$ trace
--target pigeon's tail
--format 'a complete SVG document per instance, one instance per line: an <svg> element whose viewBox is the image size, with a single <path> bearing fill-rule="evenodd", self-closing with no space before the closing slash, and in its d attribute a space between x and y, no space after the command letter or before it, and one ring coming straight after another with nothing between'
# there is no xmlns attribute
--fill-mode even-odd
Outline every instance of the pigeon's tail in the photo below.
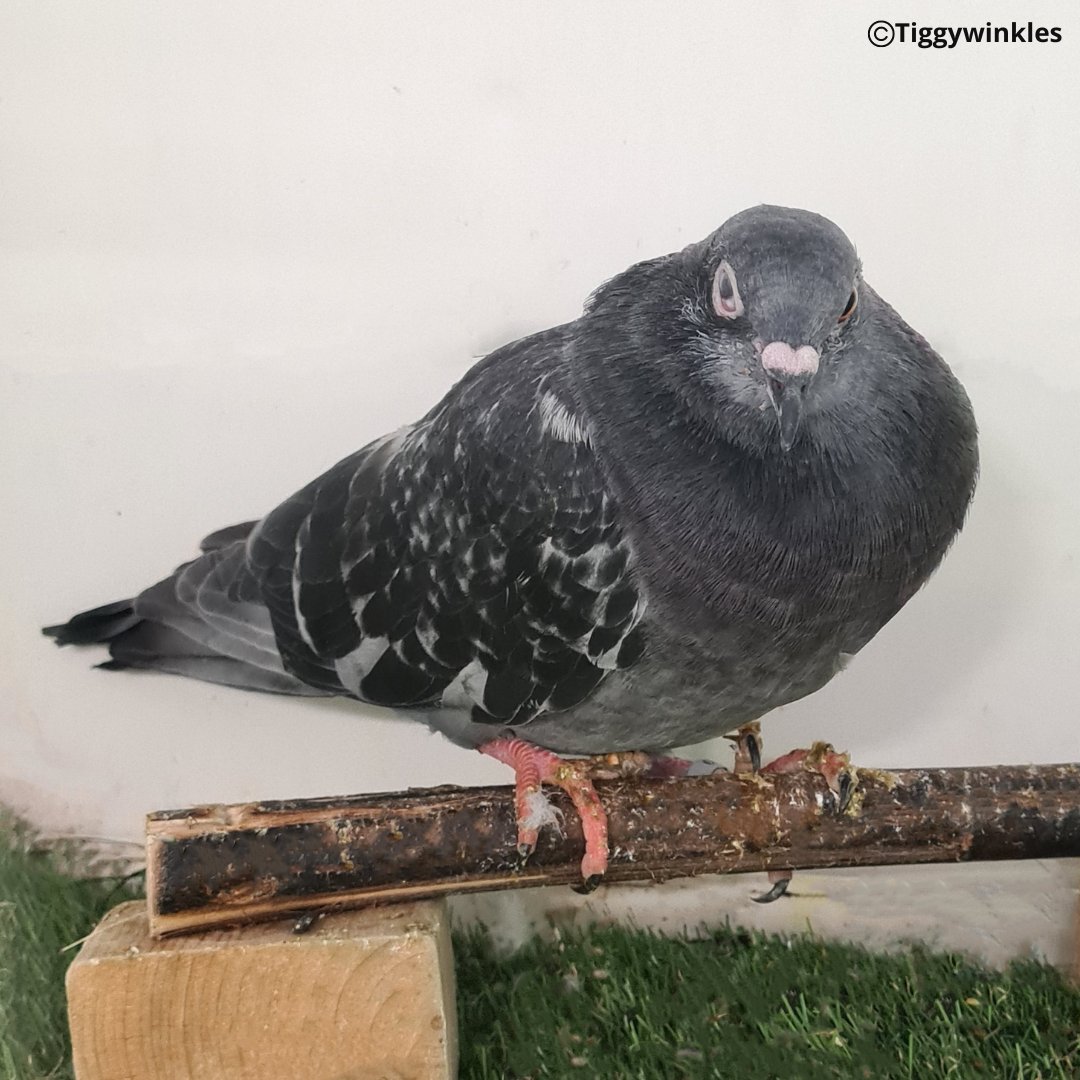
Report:
<svg viewBox="0 0 1080 1080"><path fill-rule="evenodd" d="M269 612L262 601L258 586L246 564L243 540L234 535L239 530L250 531L250 525L222 531L204 542L204 554L131 600L120 601L78 614L65 623L42 630L60 645L108 644L111 659L97 666L109 670L132 668L165 672L244 689L292 695L323 696L328 691L305 683L286 671L276 645Z"/></svg>
<svg viewBox="0 0 1080 1080"><path fill-rule="evenodd" d="M112 603L77 614L65 623L43 628L43 633L55 639L57 645L85 645L109 642L138 624L142 620L135 614L134 600L128 599Z"/></svg>

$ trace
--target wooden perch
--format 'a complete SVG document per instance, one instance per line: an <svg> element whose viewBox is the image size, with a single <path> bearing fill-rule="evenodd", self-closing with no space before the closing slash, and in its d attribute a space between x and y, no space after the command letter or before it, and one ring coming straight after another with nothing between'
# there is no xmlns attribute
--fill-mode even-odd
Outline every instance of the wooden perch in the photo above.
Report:
<svg viewBox="0 0 1080 1080"><path fill-rule="evenodd" d="M564 835L547 830L523 867L517 857L512 787L441 788L386 794L212 806L150 814L147 824L150 928L157 935L264 919L305 911L435 897L451 893L578 882L583 840L577 816L558 790L550 794L564 814ZM870 865L1080 856L1080 764L880 772L861 769L856 797L841 817L821 777L808 774L772 776L729 774L670 780L618 779L596 783L610 820L611 863L606 881L651 880L716 873Z"/></svg>

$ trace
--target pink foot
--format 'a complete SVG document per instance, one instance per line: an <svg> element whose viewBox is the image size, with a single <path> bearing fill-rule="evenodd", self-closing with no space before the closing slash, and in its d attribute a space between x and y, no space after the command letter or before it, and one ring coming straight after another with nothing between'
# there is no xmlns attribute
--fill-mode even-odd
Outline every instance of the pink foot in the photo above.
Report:
<svg viewBox="0 0 1080 1080"><path fill-rule="evenodd" d="M842 813L846 810L857 782L857 773L851 768L849 755L837 753L829 743L816 742L808 749L794 750L762 766L760 724L755 721L745 725L728 737L735 745L734 772L739 773L756 772L778 774L803 771L816 772L824 777L836 800L837 812ZM793 871L788 868L768 871L769 890L763 894L753 898L757 903L769 903L785 895L793 876Z"/></svg>
<svg viewBox="0 0 1080 1080"><path fill-rule="evenodd" d="M849 754L836 752L830 744L816 741L809 749L796 749L762 766L761 772L779 774L804 771L817 773L824 777L837 802L837 813L843 813L849 804L857 779L851 767Z"/></svg>
<svg viewBox="0 0 1080 1080"><path fill-rule="evenodd" d="M546 825L558 826L561 815L541 791L542 783L560 787L571 800L581 820L585 842L585 851L581 866L585 892L598 886L606 871L608 862L607 817L588 773L589 761L565 760L553 753L517 738L500 738L480 745L479 751L513 768L515 775L515 805L518 833L518 852L526 858L535 848L540 828Z"/></svg>

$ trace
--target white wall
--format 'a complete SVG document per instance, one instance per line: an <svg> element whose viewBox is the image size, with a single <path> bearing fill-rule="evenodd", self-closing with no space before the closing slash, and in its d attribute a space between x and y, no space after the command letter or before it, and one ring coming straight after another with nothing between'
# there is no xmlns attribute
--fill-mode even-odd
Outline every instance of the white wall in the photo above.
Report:
<svg viewBox="0 0 1080 1080"><path fill-rule="evenodd" d="M0 12L0 468L3 472L0 796L25 807L44 827L137 838L144 810L187 803L506 779L502 767L357 706L251 696L166 677L101 674L86 651L55 650L36 629L84 607L134 593L189 556L202 533L261 513L346 452L424 411L478 356L506 340L575 316L591 288L636 259L684 246L741 208L764 200L808 207L834 218L858 244L869 281L947 357L970 391L982 428L983 478L967 530L937 577L830 688L770 719L765 733L774 752L826 736L866 763L893 765L1077 760L1080 681L1075 662L1080 619L1078 448L1080 306L1077 302L1080 23L1074 3L1040 3L1036 19L1064 30L1060 45L967 45L948 51L871 47L865 32L881 5L688 2L406 3L9 0ZM908 1L903 15L921 22L1016 19L1017 4L942 5Z"/></svg>

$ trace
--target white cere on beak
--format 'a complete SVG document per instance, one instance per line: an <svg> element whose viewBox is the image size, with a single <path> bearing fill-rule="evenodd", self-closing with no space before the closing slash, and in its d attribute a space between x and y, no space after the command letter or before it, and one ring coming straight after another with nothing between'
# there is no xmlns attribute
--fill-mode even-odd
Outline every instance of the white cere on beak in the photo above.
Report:
<svg viewBox="0 0 1080 1080"><path fill-rule="evenodd" d="M775 341L764 346L761 352L761 360L764 370L770 375L781 380L801 375L811 376L817 372L820 359L819 351L808 344L795 348L785 342Z"/></svg>

